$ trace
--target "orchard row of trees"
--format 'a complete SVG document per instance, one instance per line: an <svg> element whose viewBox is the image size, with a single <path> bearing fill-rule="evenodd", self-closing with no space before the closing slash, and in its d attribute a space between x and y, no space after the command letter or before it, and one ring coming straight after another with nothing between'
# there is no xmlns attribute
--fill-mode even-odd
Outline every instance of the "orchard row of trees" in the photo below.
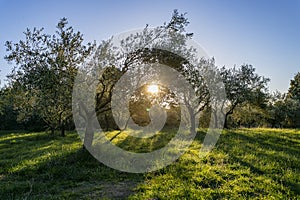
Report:
<svg viewBox="0 0 300 200"><path fill-rule="evenodd" d="M289 90L284 94L277 93L269 94L268 86L269 79L257 74L254 67L248 64L233 68L217 67L213 59L195 58L195 49L187 47L187 42L194 35L185 31L189 23L185 15L175 10L169 22L150 30L147 25L142 32L130 35L122 40L119 47L113 46L113 38L98 44L85 42L81 33L74 30L65 18L61 19L57 25L55 34L51 35L46 34L43 29L27 29L24 33L26 38L16 43L9 41L5 44L7 52L6 60L15 66L8 78L8 84L0 89L0 129L19 129L42 130L47 129L54 133L55 130L60 130L62 137L66 129L74 129L72 106L87 124L93 125L92 115L96 114L101 126L108 128L125 128L117 127L112 116L111 105L112 92L116 82L128 71L143 71L143 77L151 78L151 73L145 69L141 70L144 65L158 63L169 66L181 73L192 86L198 99L183 98L189 106L190 119L192 123L191 130L195 129L193 119L200 113L200 126L205 127L209 125L210 116L215 114L212 100L207 81L215 81L219 76L224 84L227 99L220 103L224 108L222 113L225 117L225 127L255 127L259 126L276 127L300 127L300 72L291 81ZM168 113L167 125L172 126L178 124L180 111L178 102L180 98L167 88L160 86L161 92L156 95L146 95L145 87L141 87L130 99L130 110L131 116L136 123L145 124L149 123L149 116L147 110L154 102L160 104ZM72 105L72 96L74 82L79 70L85 72L87 77L92 76L96 69L104 71L96 80L95 109L91 110L83 101L76 105ZM133 75L130 84L136 84L139 80ZM93 131L90 125L87 131L92 137ZM87 78L87 82L91 80Z"/></svg>

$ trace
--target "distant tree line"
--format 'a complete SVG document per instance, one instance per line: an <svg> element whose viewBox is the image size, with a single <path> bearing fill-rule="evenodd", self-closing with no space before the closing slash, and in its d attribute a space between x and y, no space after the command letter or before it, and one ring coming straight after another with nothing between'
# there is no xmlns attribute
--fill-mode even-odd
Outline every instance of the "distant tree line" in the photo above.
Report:
<svg viewBox="0 0 300 200"><path fill-rule="evenodd" d="M94 59L89 64L94 67L103 68L104 72L98 80L97 89L95 98L96 102L95 109L98 120L105 129L120 129L113 120L111 108L111 95L115 84L123 74L137 67L141 63L159 63L170 66L182 73L191 84L198 98L194 107L189 114L192 122L196 115L200 113L200 127L208 127L212 115L215 115L207 85L201 75L203 71L213 70L219 74L224 84L226 93L226 100L222 103L226 108L224 112L226 128L247 127L284 127L291 128L300 127L300 73L296 74L293 80L291 80L289 90L283 94L277 92L271 95L268 88L269 79L257 74L254 67L248 63L238 67L228 68L216 66L213 58L197 60L197 65L193 65L178 55L184 55L189 58L193 58L193 49L186 49L186 40L192 38L193 34L185 31L189 23L185 15L175 10L170 21L150 30L147 25L143 32L135 35L131 35L122 42L121 50L115 50L111 45L112 40L103 41L98 45L94 43L85 43L82 34L69 26L66 18L61 19L57 25L55 34L51 35L46 34L43 29L27 29L24 33L26 38L15 43L9 41L5 44L7 52L5 59L14 65L12 72L7 76L9 83L0 89L0 129L24 129L37 131L48 130L54 134L55 130L60 130L60 134L64 136L66 130L74 130L72 111L72 94L75 78L79 69L89 71L88 65L82 66L83 62L92 57ZM132 118L137 124L146 125L150 120L147 108L151 107L152 102L156 102L166 109L168 115L167 126L177 126L180 121L180 111L177 99L171 91L161 86L161 94L156 96L146 94L145 87L141 87L130 100L130 110ZM92 112L79 103L78 110L87 123L95 123L90 121ZM175 54L165 51L162 45L173 46ZM93 138L93 130L87 130L88 135ZM150 72L144 76L150 76ZM197 128L192 126L191 130Z"/></svg>

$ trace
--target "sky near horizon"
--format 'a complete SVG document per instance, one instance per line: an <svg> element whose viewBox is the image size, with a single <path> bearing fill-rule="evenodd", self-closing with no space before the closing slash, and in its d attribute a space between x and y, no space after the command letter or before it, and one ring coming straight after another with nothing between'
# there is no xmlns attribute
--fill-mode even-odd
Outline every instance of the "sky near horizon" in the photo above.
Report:
<svg viewBox="0 0 300 200"><path fill-rule="evenodd" d="M187 12L187 17L190 22L187 31L195 33L193 39L203 48L210 57L214 57L218 66L234 67L244 64L252 64L256 69L257 73L271 79L269 85L270 91L286 92L289 86L290 81L300 69L300 0L241 0L218 0L157 1L139 1L135 0L123 1L119 0L105 1L54 0L48 1L29 0L25 1L0 0L0 78L2 86L5 81L5 76L11 71L13 66L7 63L3 58L6 54L5 41L17 42L24 39L23 31L27 28L44 27L46 33L53 34L57 23L63 17L68 18L69 24L82 33L86 42L95 41L99 42L119 33L143 27L147 24L151 27L159 26L170 20L174 8L181 12Z"/></svg>

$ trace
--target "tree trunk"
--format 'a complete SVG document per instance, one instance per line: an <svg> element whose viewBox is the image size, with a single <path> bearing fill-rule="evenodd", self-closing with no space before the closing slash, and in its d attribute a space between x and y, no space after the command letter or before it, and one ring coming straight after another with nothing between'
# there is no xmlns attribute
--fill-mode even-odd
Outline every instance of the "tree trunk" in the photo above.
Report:
<svg viewBox="0 0 300 200"><path fill-rule="evenodd" d="M196 126L195 117L194 113L190 113L190 118L191 122L190 133L196 133Z"/></svg>
<svg viewBox="0 0 300 200"><path fill-rule="evenodd" d="M61 126L61 136L64 137L65 137L65 127L63 123Z"/></svg>
<svg viewBox="0 0 300 200"><path fill-rule="evenodd" d="M85 133L84 141L84 145L83 148L86 149L90 149L90 148L92 145L94 135L93 122L91 121L94 121L88 118L87 125Z"/></svg>
<svg viewBox="0 0 300 200"><path fill-rule="evenodd" d="M226 113L225 115L224 124L224 128L228 129L228 123L227 125L228 121L228 115L230 114Z"/></svg>
<svg viewBox="0 0 300 200"><path fill-rule="evenodd" d="M107 114L105 114L104 117L105 118L106 130L107 132L109 129L109 124Z"/></svg>
<svg viewBox="0 0 300 200"><path fill-rule="evenodd" d="M214 128L217 128L218 126L218 120L216 112L218 111L212 111L214 116Z"/></svg>
<svg viewBox="0 0 300 200"><path fill-rule="evenodd" d="M52 127L51 128L51 135L55 135L54 134L55 129Z"/></svg>

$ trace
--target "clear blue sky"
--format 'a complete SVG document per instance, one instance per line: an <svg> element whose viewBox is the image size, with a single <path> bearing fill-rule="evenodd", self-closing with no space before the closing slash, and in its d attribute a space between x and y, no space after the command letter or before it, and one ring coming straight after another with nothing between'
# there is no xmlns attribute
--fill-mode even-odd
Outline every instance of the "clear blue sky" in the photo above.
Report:
<svg viewBox="0 0 300 200"><path fill-rule="evenodd" d="M59 19L66 16L72 26L83 33L86 41L100 41L121 32L137 28L143 28L147 23L151 26L157 26L170 19L173 9L177 9L181 12L187 12L191 23L188 30L194 33L194 38L205 50L210 57L215 56L217 65L229 67L246 63L252 64L260 75L271 78L270 91L278 90L285 93L289 86L289 82L300 69L300 0L253 0L249 1L239 0L230 0L170 1L121 1L74 1L68 0L28 1L0 0L0 75L2 85L5 77L11 70L12 66L8 64L3 58L6 53L4 43L8 40L16 42L24 38L22 32L28 27L44 27L46 32L52 34Z"/></svg>

